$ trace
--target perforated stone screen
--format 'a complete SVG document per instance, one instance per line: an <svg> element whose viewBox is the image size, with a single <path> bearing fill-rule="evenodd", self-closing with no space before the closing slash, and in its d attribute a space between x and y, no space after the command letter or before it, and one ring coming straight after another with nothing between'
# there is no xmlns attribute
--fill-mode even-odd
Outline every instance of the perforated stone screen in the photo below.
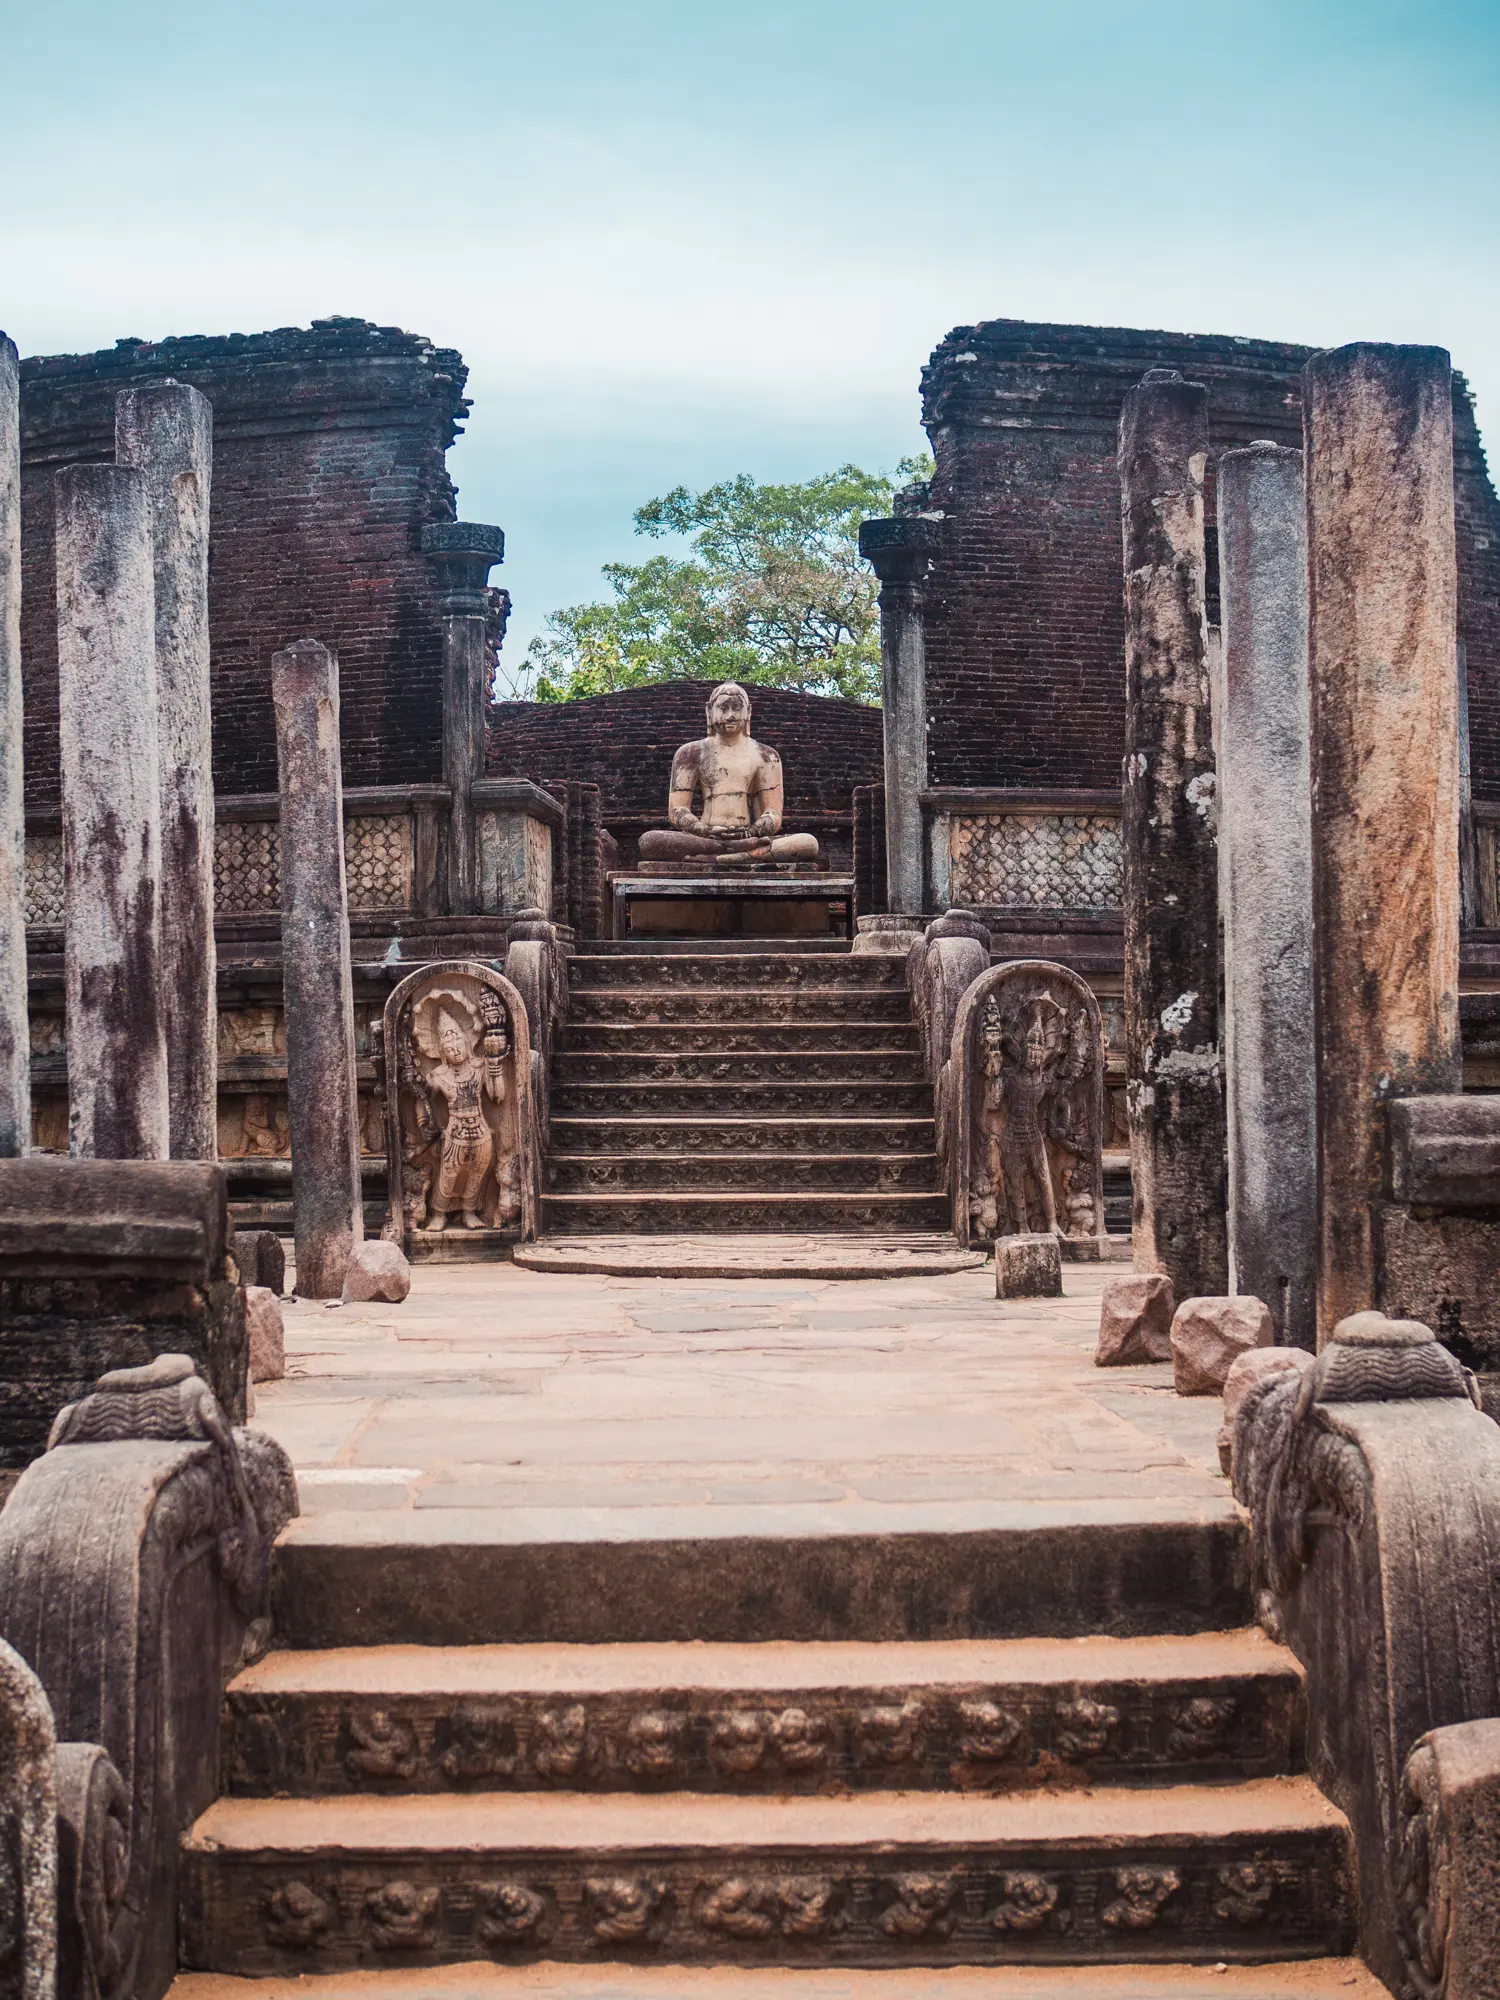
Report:
<svg viewBox="0 0 1500 2000"><path fill-rule="evenodd" d="M1120 828L1117 818L1101 815L1053 813L955 815L950 825L950 899L956 904L977 907L1044 907L1061 909L1112 910L1122 907L1123 885Z"/></svg>

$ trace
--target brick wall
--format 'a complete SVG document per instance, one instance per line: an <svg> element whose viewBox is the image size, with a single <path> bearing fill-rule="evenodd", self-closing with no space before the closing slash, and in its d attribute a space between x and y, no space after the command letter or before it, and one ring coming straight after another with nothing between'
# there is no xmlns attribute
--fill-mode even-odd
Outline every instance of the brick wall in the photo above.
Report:
<svg viewBox="0 0 1500 2000"><path fill-rule="evenodd" d="M300 636L315 636L340 653L343 776L346 786L439 781L441 774L441 640L431 571L419 548L422 525L455 516L444 456L469 406L462 395L467 372L459 356L410 334L349 319L256 335L127 342L95 355L31 358L22 363L23 646L27 803L36 811L56 808L58 783L53 474L63 463L113 458L113 397L125 385L170 376L195 384L215 406L210 575L215 785L225 793L275 790L277 777L269 662L275 649Z"/></svg>
<svg viewBox="0 0 1500 2000"><path fill-rule="evenodd" d="M947 519L946 545L929 586L926 634L931 784L1117 787L1123 743L1123 627L1117 429L1123 397L1149 367L1173 367L1208 386L1211 452L1260 438L1301 445L1300 371L1313 350L1275 342L999 320L954 330L936 349L923 376L924 417L937 463L930 505ZM1475 795L1500 798L1500 510L1486 471L1466 386L1455 376L1455 452L1460 550L1460 627L1468 658ZM1213 464L1206 483L1209 614L1218 618Z"/></svg>

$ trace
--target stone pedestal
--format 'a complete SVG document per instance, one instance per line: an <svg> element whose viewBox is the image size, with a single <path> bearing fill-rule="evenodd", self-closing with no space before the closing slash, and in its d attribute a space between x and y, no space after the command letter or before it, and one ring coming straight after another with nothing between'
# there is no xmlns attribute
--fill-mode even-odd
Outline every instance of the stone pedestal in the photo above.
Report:
<svg viewBox="0 0 1500 2000"><path fill-rule="evenodd" d="M860 551L880 576L885 757L885 799L888 908L892 914L919 916L924 908L923 830L920 797L927 785L927 716L923 622L923 587L941 543L941 524L919 516L866 521L860 528Z"/></svg>
<svg viewBox="0 0 1500 2000"><path fill-rule="evenodd" d="M1438 348L1357 344L1316 356L1304 376L1311 686L1320 1223L1318 1321L1321 1342L1344 1317L1376 1305L1379 1295L1374 1207L1386 1181L1386 1102L1392 1098L1460 1090L1458 1019L1459 871L1458 689L1450 357Z"/></svg>
<svg viewBox="0 0 1500 2000"><path fill-rule="evenodd" d="M337 658L315 640L302 640L273 656L272 687L277 729L280 800L283 972L297 1293L308 1298L339 1298L352 1247L363 1235L351 967L343 838Z"/></svg>
<svg viewBox="0 0 1500 2000"><path fill-rule="evenodd" d="M485 709L490 671L488 574L504 557L504 535L498 527L448 521L425 526L421 546L438 571L444 654L443 734L443 777L453 796L449 826L448 903L452 914L467 914L475 911L477 858L472 787L484 775Z"/></svg>
<svg viewBox="0 0 1500 2000"><path fill-rule="evenodd" d="M23 699L20 645L20 496L19 363L15 344L0 334L0 1158L18 1157L29 1149L31 1129L24 878L24 810L22 748Z"/></svg>
<svg viewBox="0 0 1500 2000"><path fill-rule="evenodd" d="M1206 634L1203 609L1204 543L1202 477L1208 446L1207 391L1171 371L1151 370L1124 402L1119 437L1125 582L1127 711L1122 823L1125 911L1125 995L1136 1268L1170 1275L1178 1297L1223 1292L1227 1283L1224 1114L1219 1043L1216 814Z"/></svg>
<svg viewBox="0 0 1500 2000"><path fill-rule="evenodd" d="M169 1152L169 1106L160 927L160 822L156 660L150 493L141 471L111 464L79 464L58 471L55 484L60 739L65 873L66 1024L70 1109L70 1151L77 1157L165 1159Z"/></svg>
<svg viewBox="0 0 1500 2000"><path fill-rule="evenodd" d="M217 1159L216 1056L216 960L214 938L214 833L208 608L209 505L212 462L212 409L206 398L190 385L166 381L123 390L116 401L116 461L139 468L147 483L152 523L161 813L161 913L163 1004L167 1049L172 1158Z"/></svg>
<svg viewBox="0 0 1500 2000"><path fill-rule="evenodd" d="M1302 454L1267 442L1223 455L1217 472L1222 623L1222 696L1218 716L1219 820L1227 1012L1225 1027L1229 1186L1229 1243L1235 1289L1267 1303L1281 1343L1310 1348L1316 1344L1316 1082L1313 1045L1311 824L1307 658L1305 511Z"/></svg>

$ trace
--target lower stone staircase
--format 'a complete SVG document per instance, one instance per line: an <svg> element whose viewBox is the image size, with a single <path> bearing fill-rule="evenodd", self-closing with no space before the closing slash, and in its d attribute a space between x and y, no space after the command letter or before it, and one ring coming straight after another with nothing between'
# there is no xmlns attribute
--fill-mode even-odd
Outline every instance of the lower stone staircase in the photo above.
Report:
<svg viewBox="0 0 1500 2000"><path fill-rule="evenodd" d="M226 1698L222 1796L185 1842L184 1965L248 1979L370 1975L394 1995L434 1991L433 1967L466 1967L472 1990L557 1995L762 1993L693 1967L785 1974L785 1995L937 1995L937 1968L992 1968L995 1995L1370 1993L1362 1972L1331 1960L1353 1944L1348 1827L1303 1771L1303 1683L1292 1657L1249 1628L1237 1521L1189 1519L813 1536L754 1532L652 1542L577 1524L554 1540L505 1539L479 1517L467 1527L318 1515L293 1526L277 1555L278 1650L237 1677ZM1213 1984L1227 1966L1285 1967L1277 1982ZM844 1983L803 1987L790 1968L844 1969ZM1134 1966L1146 1984L1091 1983L1106 1968ZM183 1980L181 2000L216 1984Z"/></svg>
<svg viewBox="0 0 1500 2000"><path fill-rule="evenodd" d="M931 1090L923 1073L901 959L826 950L687 950L630 942L596 945L570 962L570 1015L553 1065L551 1131L542 1214L544 1236L786 1231L884 1234L947 1229L950 1215L938 1183Z"/></svg>

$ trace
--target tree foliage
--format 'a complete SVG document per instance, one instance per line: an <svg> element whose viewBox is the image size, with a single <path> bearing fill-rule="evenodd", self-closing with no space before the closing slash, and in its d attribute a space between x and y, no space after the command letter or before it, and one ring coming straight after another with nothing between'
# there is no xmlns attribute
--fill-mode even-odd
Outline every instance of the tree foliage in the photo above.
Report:
<svg viewBox="0 0 1500 2000"><path fill-rule="evenodd" d="M637 534L688 538L687 555L655 554L640 564L610 563L602 571L613 597L555 611L528 650L527 667L538 700L562 701L673 678L732 679L878 703L881 691L877 584L858 554L858 528L866 517L889 514L896 487L931 476L931 461L906 458L891 475L869 473L851 464L799 484L760 483L743 474L695 494L681 487L648 502L633 516Z"/></svg>

